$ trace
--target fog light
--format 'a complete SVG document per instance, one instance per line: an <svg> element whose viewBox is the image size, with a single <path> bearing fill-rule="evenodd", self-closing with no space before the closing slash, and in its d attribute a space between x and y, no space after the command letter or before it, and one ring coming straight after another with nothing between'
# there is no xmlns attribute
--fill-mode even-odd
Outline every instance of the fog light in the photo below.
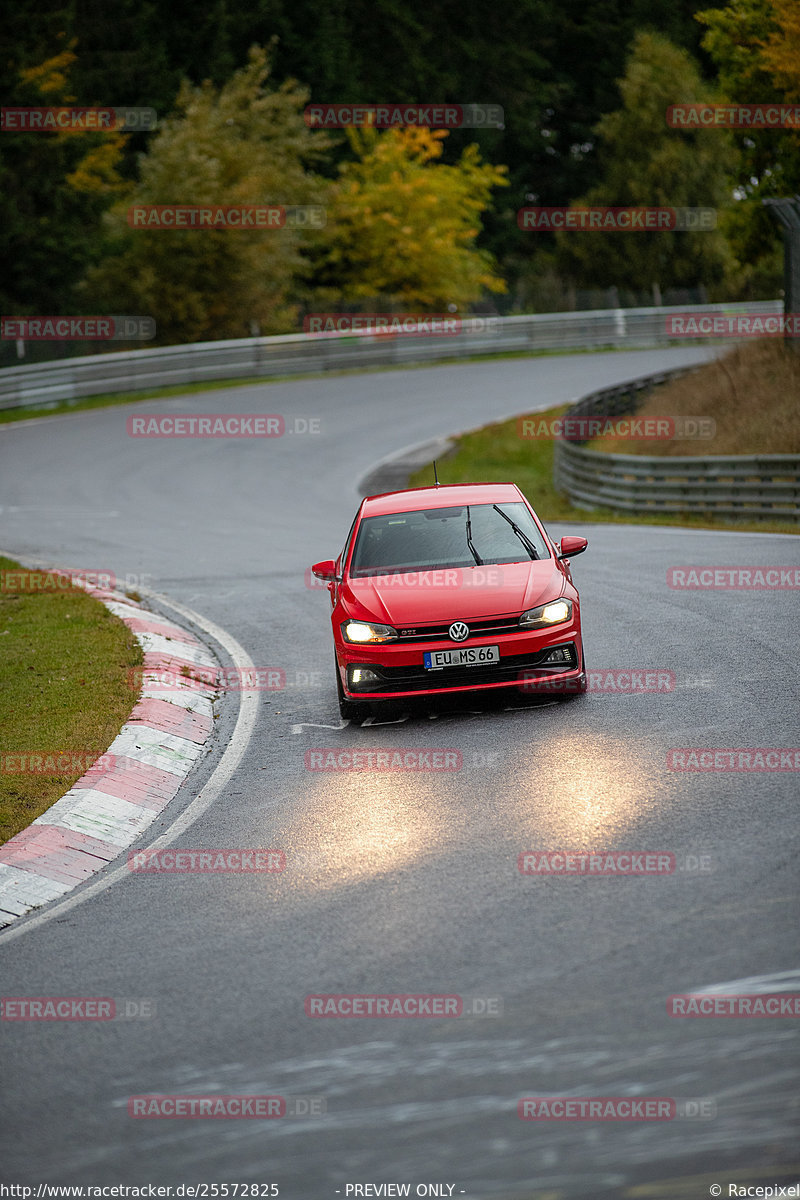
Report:
<svg viewBox="0 0 800 1200"><path fill-rule="evenodd" d="M573 662L571 647L558 647L551 652L544 661L545 664L568 663L568 664Z"/></svg>
<svg viewBox="0 0 800 1200"><path fill-rule="evenodd" d="M380 682L380 676L374 671L366 667L350 667L350 683L352 687L367 685L368 686Z"/></svg>

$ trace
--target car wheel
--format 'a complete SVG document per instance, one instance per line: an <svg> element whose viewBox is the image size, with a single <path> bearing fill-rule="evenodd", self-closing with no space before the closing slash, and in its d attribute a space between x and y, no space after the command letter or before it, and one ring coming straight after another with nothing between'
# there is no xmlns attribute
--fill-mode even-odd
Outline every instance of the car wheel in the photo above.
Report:
<svg viewBox="0 0 800 1200"><path fill-rule="evenodd" d="M345 696L342 685L337 661L335 659L335 671L339 709L342 719L351 721L358 724L370 715L370 708L368 704L350 701Z"/></svg>

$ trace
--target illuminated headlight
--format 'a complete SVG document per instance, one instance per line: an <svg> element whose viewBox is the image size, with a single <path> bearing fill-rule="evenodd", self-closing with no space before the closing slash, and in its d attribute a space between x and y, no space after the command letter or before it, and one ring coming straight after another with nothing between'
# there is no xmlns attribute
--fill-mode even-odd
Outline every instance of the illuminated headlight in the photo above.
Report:
<svg viewBox="0 0 800 1200"><path fill-rule="evenodd" d="M389 626L355 621L351 620L343 623L341 627L345 642L360 644L371 644L388 642L396 639L398 635L395 629Z"/></svg>
<svg viewBox="0 0 800 1200"><path fill-rule="evenodd" d="M536 607L522 614L519 625L524 628L546 627L571 620L573 604L571 600L565 599L559 599L547 604Z"/></svg>

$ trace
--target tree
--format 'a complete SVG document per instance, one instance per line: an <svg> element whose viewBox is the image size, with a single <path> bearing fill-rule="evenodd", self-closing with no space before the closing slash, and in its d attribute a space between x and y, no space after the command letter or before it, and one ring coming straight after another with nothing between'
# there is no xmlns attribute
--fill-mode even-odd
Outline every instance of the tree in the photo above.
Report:
<svg viewBox="0 0 800 1200"><path fill-rule="evenodd" d="M256 326L262 333L283 332L295 326L294 301L298 278L306 272L303 229L132 229L126 220L129 208L144 205L295 205L324 203L326 184L308 169L331 144L328 135L308 129L301 114L309 96L296 83L288 82L273 90L265 86L270 70L265 49L253 47L247 64L219 90L209 82L198 88L183 84L175 113L160 126L147 153L140 158L140 177L108 214L109 255L88 276L84 290L107 310L154 317L158 341L169 343L248 336Z"/></svg>
<svg viewBox="0 0 800 1200"><path fill-rule="evenodd" d="M695 18L708 29L702 43L719 70L719 87L727 101L739 103L797 102L800 98L800 11L795 0L730 0L725 8L699 11ZM778 130L739 130L733 134L739 151L739 167L735 181L738 202L727 227L733 249L762 293L774 297L781 283L781 233L762 204L763 198L794 195L800 188L800 137L796 128Z"/></svg>
<svg viewBox="0 0 800 1200"><path fill-rule="evenodd" d="M0 136L0 255L4 264L0 293L0 305L4 314L69 314L79 311L74 285L92 261L108 193L98 187L83 189L71 186L70 179L77 173L98 169L89 165L105 159L109 185L125 140L120 134L53 132L19 132L6 130ZM13 107L63 105L75 103L71 80L77 58L72 44L26 67L16 63Z"/></svg>
<svg viewBox="0 0 800 1200"><path fill-rule="evenodd" d="M671 104L711 101L712 96L690 55L658 34L639 34L634 40L625 75L619 84L623 107L603 117L595 129L600 142L601 180L578 201L576 205L699 207L723 208L730 203L729 176L734 160L730 135L721 130L677 131L666 126L665 110ZM722 284L735 265L721 230L698 232L564 232L556 235L559 268L582 284L602 286L615 285L636 288Z"/></svg>
<svg viewBox="0 0 800 1200"><path fill-rule="evenodd" d="M467 146L454 166L440 162L447 131L406 128L379 133L373 129L347 130L350 144L358 158L342 166L339 180L334 184L319 279L330 295L351 303L382 295L393 297L407 309L438 310L450 303L463 307L478 299L483 290L502 292L506 284L495 272L491 255L475 247L481 215L490 203L491 188L505 185L506 168L481 163L477 145Z"/></svg>

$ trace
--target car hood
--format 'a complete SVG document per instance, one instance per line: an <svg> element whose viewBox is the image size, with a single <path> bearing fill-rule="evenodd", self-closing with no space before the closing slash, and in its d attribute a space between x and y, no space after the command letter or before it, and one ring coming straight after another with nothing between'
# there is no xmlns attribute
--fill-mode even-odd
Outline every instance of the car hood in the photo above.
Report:
<svg viewBox="0 0 800 1200"><path fill-rule="evenodd" d="M401 575L380 575L348 579L343 587L341 599L355 617L401 627L448 622L456 620L475 620L508 614L517 614L562 595L565 578L551 559L493 566L416 571Z"/></svg>

